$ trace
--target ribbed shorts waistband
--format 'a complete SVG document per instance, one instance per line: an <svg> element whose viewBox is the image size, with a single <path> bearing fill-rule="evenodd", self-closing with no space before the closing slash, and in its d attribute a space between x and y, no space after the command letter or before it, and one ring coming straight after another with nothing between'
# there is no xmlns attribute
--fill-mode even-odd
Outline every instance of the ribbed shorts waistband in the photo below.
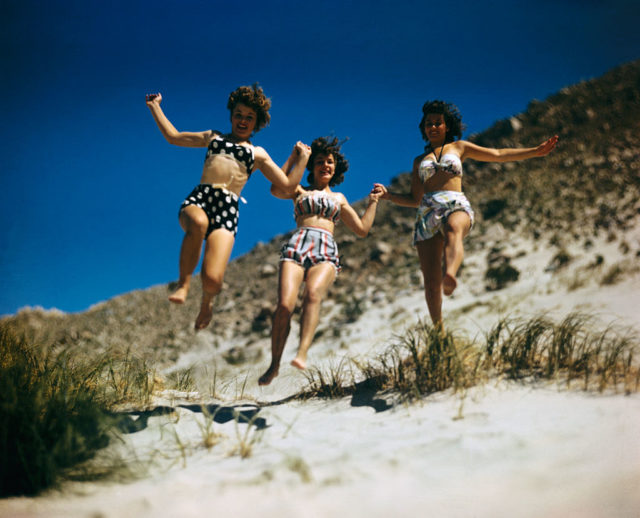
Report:
<svg viewBox="0 0 640 518"><path fill-rule="evenodd" d="M309 226L303 226L298 228L298 230L309 230L321 232L333 237L333 233L325 229L317 227Z"/></svg>

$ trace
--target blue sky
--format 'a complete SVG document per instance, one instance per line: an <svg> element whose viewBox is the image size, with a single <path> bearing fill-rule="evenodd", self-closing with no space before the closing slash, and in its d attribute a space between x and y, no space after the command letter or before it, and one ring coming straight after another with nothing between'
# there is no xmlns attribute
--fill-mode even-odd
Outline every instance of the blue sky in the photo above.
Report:
<svg viewBox="0 0 640 518"><path fill-rule="evenodd" d="M343 148L351 166L340 189L352 202L365 197L374 181L385 182L408 168L423 146L417 127L425 99L441 98L458 104L469 133L482 131L495 121L523 111L532 99L542 99L568 85L600 75L613 67L640 57L640 11L635 1L546 1L527 2L333 1L312 3L277 0L261 2L176 1L121 2L3 0L0 33L3 78L0 84L1 141L0 248L0 314L12 314L26 305L76 312L119 294L175 280L182 232L177 221L178 204L199 180L205 150L173 147L162 138L144 103L144 93L162 91L164 112L179 130L228 129L227 95L237 86L259 81L273 101L271 125L256 135L253 143L264 146L278 164L284 162L294 142L329 134L350 138ZM294 226L291 203L270 197L264 178L256 173L246 185L234 258Z"/></svg>

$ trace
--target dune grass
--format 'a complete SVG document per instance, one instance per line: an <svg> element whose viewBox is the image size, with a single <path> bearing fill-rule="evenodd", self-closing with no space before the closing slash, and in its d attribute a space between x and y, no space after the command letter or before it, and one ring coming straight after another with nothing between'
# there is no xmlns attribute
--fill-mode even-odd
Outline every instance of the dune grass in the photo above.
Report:
<svg viewBox="0 0 640 518"><path fill-rule="evenodd" d="M361 362L342 363L326 372L311 368L307 373L307 386L297 397L341 397L354 394L359 388L392 393L409 400L449 389L459 392L493 378L499 377L516 380L555 380L584 390L637 392L640 386L640 370L637 359L639 338L630 332L609 326L603 330L596 330L594 319L588 315L572 312L563 321L555 322L543 315L526 320L505 318L499 321L484 337L481 344L448 332L444 333L428 324L420 323L395 341L387 351L374 359Z"/></svg>
<svg viewBox="0 0 640 518"><path fill-rule="evenodd" d="M195 388L193 369L186 369L161 378L150 361L135 355L129 350L109 350L92 358L71 348L52 344L47 347L35 346L5 326L0 326L0 497L23 495L32 496L65 480L131 479L143 474L144 467L154 459L136 458L136 453L105 448L115 440L120 445L124 444L119 434L132 432L123 428L122 409L133 407L139 409L153 406L152 396L160 389L187 391ZM231 454L248 458L261 435L250 423L242 434L236 421L236 444ZM223 436L212 426L215 415L209 415L203 406L204 422L201 426L202 446L209 450L220 442ZM246 378L233 378L229 383L235 383L236 400L245 397ZM187 444L174 432L182 463L186 462ZM134 460L121 457L133 454Z"/></svg>
<svg viewBox="0 0 640 518"><path fill-rule="evenodd" d="M526 381L551 380L571 388L629 393L639 391L638 335L612 326L599 330L593 317L573 312L557 323L544 314L528 320L503 318L480 339L473 340L420 323L392 342L386 352L366 361L344 360L326 370L312 368L306 371L307 387L293 398L336 398L385 392L403 400L415 400L434 393L450 390L461 393L490 379L503 378ZM96 479L114 475L128 466L120 458L109 464L97 463L95 457L118 433L118 420L113 411L121 405L149 406L154 391L164 386L149 362L134 356L130 351L109 353L90 359L71 353L69 349L42 351L0 325L0 496L33 495L63 479ZM232 453L247 458L261 435L249 424L243 434L236 423L237 446ZM206 416L201 445L208 449L219 443L223 436L212 428L211 416ZM193 388L192 371L186 370L165 381L182 389ZM247 380L236 377L236 398L244 398Z"/></svg>
<svg viewBox="0 0 640 518"><path fill-rule="evenodd" d="M148 402L154 385L155 375L146 362L135 358L128 352L121 354L106 354L89 359L67 349L56 352L54 348L42 350L16 335L5 326L0 327L0 497L15 495L32 495L57 484L62 478L79 478L83 480L108 476L122 463L116 458L112 466L88 466L86 462L94 457L97 452L108 445L117 432L117 422L111 411L115 405L132 400L138 404Z"/></svg>
<svg viewBox="0 0 640 518"><path fill-rule="evenodd" d="M95 452L109 443L107 409L97 382L99 370L97 365L80 365L66 354L41 356L36 350L4 328L0 328L0 454L2 460L0 472L0 496L23 494L31 495L54 484L63 473L71 467L92 457Z"/></svg>

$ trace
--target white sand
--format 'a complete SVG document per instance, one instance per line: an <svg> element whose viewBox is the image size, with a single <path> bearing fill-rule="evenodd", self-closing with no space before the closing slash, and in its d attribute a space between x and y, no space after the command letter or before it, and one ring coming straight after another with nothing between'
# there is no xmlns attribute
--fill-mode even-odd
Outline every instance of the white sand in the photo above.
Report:
<svg viewBox="0 0 640 518"><path fill-rule="evenodd" d="M174 415L151 417L146 430L126 436L124 450L157 461L145 478L129 483L71 483L37 498L17 498L0 501L0 517L120 518L225 516L302 517L348 516L353 517L423 516L464 517L640 517L640 394L591 394L552 383L537 385L496 380L469 391L464 398L450 393L437 394L410 405L400 405L378 413L370 406L352 406L352 399L294 402L262 407L256 416L266 420L267 428L260 432L236 422L214 423L211 429L222 437L210 450L202 446L207 421L201 413L179 408ZM481 290L482 258L471 256L456 295L445 302L445 315L451 315L454 327L472 337L488 330L501 316L512 315L532 316L546 310L557 321L576 309L595 313L603 326L613 323L640 331L640 273L628 270L622 282L606 287L598 283L604 272L581 269L596 253L575 250L576 261L561 273L543 272L551 253L528 242L511 246L529 248L529 253L513 262L523 272L518 283L492 294ZM310 351L312 365L336 364L345 355L368 355L384 349L394 335L427 313L420 290L402 295L392 304L370 306L361 319L343 331L347 349L336 348L336 340L323 336ZM305 377L287 364L295 353L296 328L292 331L279 376L270 387L259 388L255 381L268 362L237 372L241 381L248 375L244 402L217 403L255 408L255 401L278 401L304 387ZM623 259L614 244L598 243L597 251L605 257L605 268ZM255 438L249 458L242 459L233 449ZM634 251L640 248L640 237L637 230L626 236ZM321 325L328 326L332 310L329 303ZM166 399L157 403L176 405L179 401Z"/></svg>

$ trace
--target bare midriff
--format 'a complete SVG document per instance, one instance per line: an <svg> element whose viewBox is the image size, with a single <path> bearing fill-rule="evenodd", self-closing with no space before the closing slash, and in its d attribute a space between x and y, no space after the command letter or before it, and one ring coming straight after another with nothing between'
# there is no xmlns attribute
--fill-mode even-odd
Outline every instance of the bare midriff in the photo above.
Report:
<svg viewBox="0 0 640 518"><path fill-rule="evenodd" d="M335 226L333 222L326 218L316 215L305 215L297 218L296 221L298 227L310 227L319 228L327 231L333 234Z"/></svg>
<svg viewBox="0 0 640 518"><path fill-rule="evenodd" d="M452 176L451 174L444 171L438 171L423 183L423 193L428 193L438 191L455 191L462 192L462 180L460 176Z"/></svg>
<svg viewBox="0 0 640 518"><path fill-rule="evenodd" d="M200 183L203 184L210 184L216 187L226 189L240 196L240 194L249 177L247 172L245 166L229 155L213 154L206 160L204 165Z"/></svg>

